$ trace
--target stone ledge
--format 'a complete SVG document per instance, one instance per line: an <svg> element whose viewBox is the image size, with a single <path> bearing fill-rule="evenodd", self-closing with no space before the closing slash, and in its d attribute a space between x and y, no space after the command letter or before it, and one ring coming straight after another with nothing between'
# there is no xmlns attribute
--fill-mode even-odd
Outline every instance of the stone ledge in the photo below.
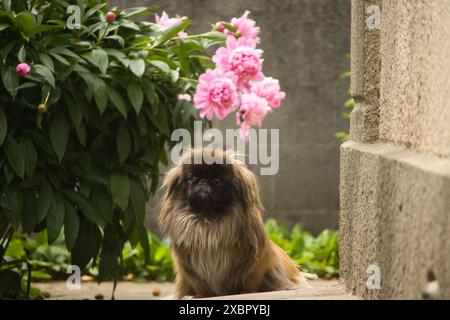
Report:
<svg viewBox="0 0 450 320"><path fill-rule="evenodd" d="M433 273L439 283L441 291L440 298L450 298L450 161L430 155L387 144L367 144L350 141L341 146L341 180L340 249L341 277L348 288L357 295L366 298L398 298L421 299L423 291L427 285L427 274ZM381 273L381 289L368 290L366 283L369 276L367 272L370 265L379 266Z"/></svg>
<svg viewBox="0 0 450 320"><path fill-rule="evenodd" d="M276 291L270 292L255 293L234 295L222 296L204 299L205 300L354 300L358 299L356 296L352 295L336 280L329 281L319 280L311 281L311 287L297 290ZM197 300L203 300L202 298Z"/></svg>

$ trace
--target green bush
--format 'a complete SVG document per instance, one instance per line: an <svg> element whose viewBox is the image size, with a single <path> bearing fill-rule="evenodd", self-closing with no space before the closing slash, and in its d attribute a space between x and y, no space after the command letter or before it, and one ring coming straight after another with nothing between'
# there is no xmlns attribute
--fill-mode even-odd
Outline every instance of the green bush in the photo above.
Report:
<svg viewBox="0 0 450 320"><path fill-rule="evenodd" d="M305 271L311 272L316 274L320 277L329 278L339 276L339 259L338 232L334 230L325 229L316 237L312 236L308 231L303 230L300 224L295 225L290 231L285 227L279 224L273 219L268 219L265 224L265 229L268 234L270 239L286 251L289 256Z"/></svg>
<svg viewBox="0 0 450 320"><path fill-rule="evenodd" d="M99 255L99 280L117 275L124 243L129 240L134 248L139 242L148 262L150 245L143 224L146 200L156 189L160 174L159 163L167 164L167 149L170 145L170 131L180 127L190 129L196 116L192 102L177 100L179 94L194 92L197 78L211 62L206 52L210 46L224 41L224 35L214 31L181 39L176 35L188 27L191 21L185 17L180 24L163 30L149 21L132 21L134 17L152 15L152 8L107 9L107 0L13 0L1 0L0 5L0 70L2 77L0 84L0 264L5 263L2 256L15 229L27 233L47 230L49 243L54 243L63 229L66 247L71 251L72 263L84 268ZM71 30L66 26L68 7L74 4L81 8L81 28ZM31 72L23 78L16 73L16 66L20 63L31 65ZM107 11L113 11L117 18L112 22L105 21Z"/></svg>
<svg viewBox="0 0 450 320"><path fill-rule="evenodd" d="M285 250L290 257L305 271L316 273L319 277L329 278L338 276L339 261L338 250L338 232L331 230L324 230L319 236L315 237L297 225L290 230L279 224L273 219L268 219L265 223L265 228L269 238ZM26 273L31 265L31 277L32 281L59 280L65 280L68 276L65 270L72 264L69 252L65 249L63 233L60 235L52 245L48 245L46 231L37 234L34 239L18 233L15 234L5 254L6 261L13 262L14 269L22 271L24 286L27 279ZM149 259L146 263L144 251L140 245L133 246L128 241L122 250L121 280L143 281L151 280L162 281L174 281L173 263L169 246L169 238L161 239L148 231L148 237L150 245L150 252ZM99 263L98 259L83 273L93 276L97 276L99 271L98 267ZM39 292L35 289L34 295L39 298Z"/></svg>

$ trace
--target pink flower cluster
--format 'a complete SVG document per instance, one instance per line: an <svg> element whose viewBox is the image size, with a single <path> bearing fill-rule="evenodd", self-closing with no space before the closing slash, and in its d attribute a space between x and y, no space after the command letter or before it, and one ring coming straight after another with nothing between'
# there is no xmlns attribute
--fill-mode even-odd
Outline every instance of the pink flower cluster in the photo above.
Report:
<svg viewBox="0 0 450 320"><path fill-rule="evenodd" d="M220 47L213 56L216 67L214 70L208 70L200 76L194 99L195 107L200 110L200 116L212 120L214 116L218 119L223 119L231 113L236 111L236 121L240 128L240 135L243 140L248 141L250 127L255 126L260 127L267 114L280 106L285 96L284 92L280 91L280 86L278 80L263 75L262 68L263 62L261 49L257 49L257 45L260 41L259 36L260 28L255 25L255 21L248 18L249 11L239 18L233 18L229 24L236 30L231 31L225 27L224 23L220 22L216 24L216 29L227 34L226 47Z"/></svg>
<svg viewBox="0 0 450 320"><path fill-rule="evenodd" d="M157 13L155 16L155 21L157 25L162 29L160 30L165 30L169 28L182 22L182 18L178 16L177 16L173 18L169 18L168 14L164 11L160 17ZM183 38L187 36L187 32L182 31L178 33L179 38Z"/></svg>

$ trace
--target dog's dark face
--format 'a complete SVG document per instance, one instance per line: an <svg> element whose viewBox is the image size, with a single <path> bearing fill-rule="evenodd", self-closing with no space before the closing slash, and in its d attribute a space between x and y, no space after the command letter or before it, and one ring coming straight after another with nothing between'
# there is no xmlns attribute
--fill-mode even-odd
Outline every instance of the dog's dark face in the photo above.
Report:
<svg viewBox="0 0 450 320"><path fill-rule="evenodd" d="M220 164L191 164L187 165L183 165L183 182L183 195L186 201L194 212L205 213L222 213L228 211L233 205L239 196L241 187L239 185L239 181L236 180L233 174L232 165Z"/></svg>

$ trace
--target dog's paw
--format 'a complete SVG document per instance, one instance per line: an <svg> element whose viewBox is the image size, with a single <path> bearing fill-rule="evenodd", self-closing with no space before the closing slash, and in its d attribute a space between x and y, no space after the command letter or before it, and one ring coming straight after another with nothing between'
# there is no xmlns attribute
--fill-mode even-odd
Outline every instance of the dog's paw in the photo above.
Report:
<svg viewBox="0 0 450 320"><path fill-rule="evenodd" d="M195 297L191 295L188 295L184 296L180 299L183 300L190 300L195 299Z"/></svg>
<svg viewBox="0 0 450 320"><path fill-rule="evenodd" d="M301 272L301 273L305 279L311 281L318 280L318 278L317 274L309 273L305 272Z"/></svg>

